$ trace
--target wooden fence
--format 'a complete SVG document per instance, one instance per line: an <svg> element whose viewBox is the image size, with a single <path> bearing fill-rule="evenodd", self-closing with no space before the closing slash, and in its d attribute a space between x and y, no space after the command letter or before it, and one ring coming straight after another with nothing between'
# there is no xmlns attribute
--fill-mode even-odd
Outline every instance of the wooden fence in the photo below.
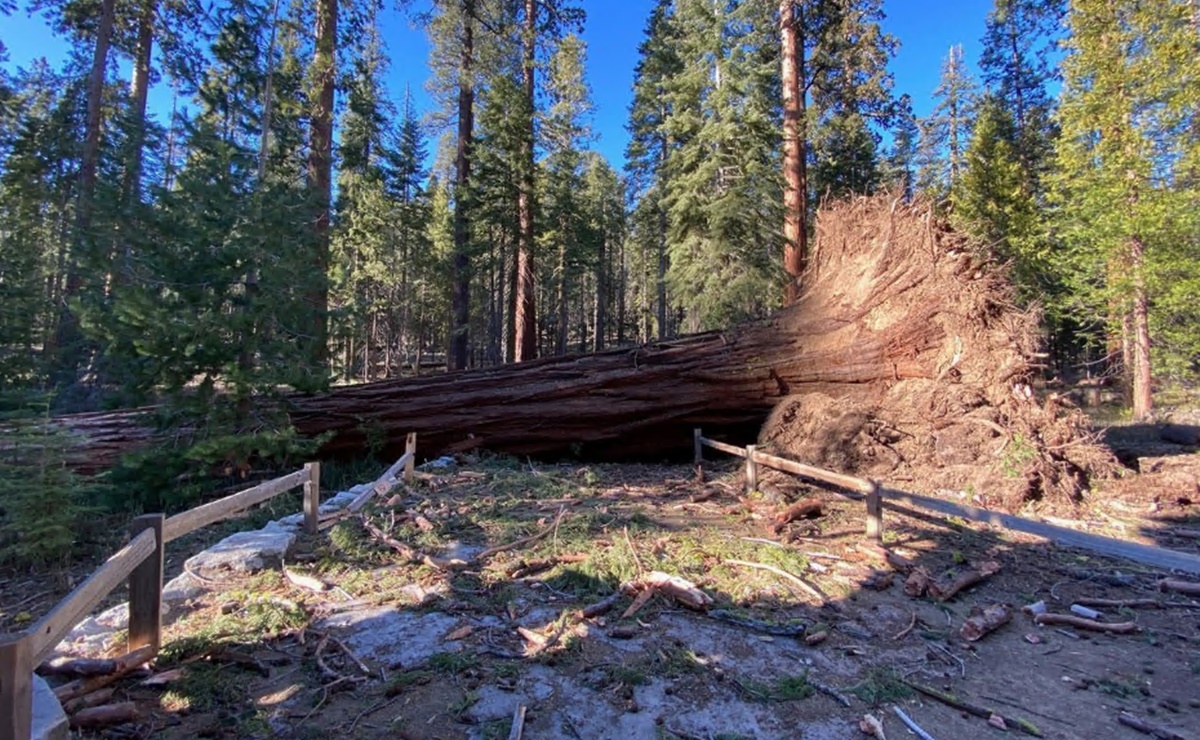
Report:
<svg viewBox="0 0 1200 740"><path fill-rule="evenodd" d="M877 541L882 541L884 508L903 511L907 505L1038 536L1065 546L1075 547L1104 555L1123 558L1161 568L1200 575L1200 556L1168 549L1096 535L1008 514L882 486L878 482L822 469L758 451L754 445L740 447L703 437L701 429L694 429L694 458L698 477L703 477L703 448L707 447L743 458L746 466L746 486L748 493L758 487L758 466L762 465L834 487L840 495L866 501L866 535Z"/></svg>
<svg viewBox="0 0 1200 740"><path fill-rule="evenodd" d="M309 534L318 532L320 464L313 462L292 473L170 517L160 514L150 514L138 517L133 521L130 542L114 554L85 581L55 606L46 616L24 631L0 637L0 740L27 740L32 732L32 678L35 668L50 655L63 638L111 592L128 579L129 584L128 663L143 663L154 657L161 646L162 634L161 614L165 544L194 531L227 518L299 486L304 490L304 528ZM408 458L415 443L410 437Z"/></svg>

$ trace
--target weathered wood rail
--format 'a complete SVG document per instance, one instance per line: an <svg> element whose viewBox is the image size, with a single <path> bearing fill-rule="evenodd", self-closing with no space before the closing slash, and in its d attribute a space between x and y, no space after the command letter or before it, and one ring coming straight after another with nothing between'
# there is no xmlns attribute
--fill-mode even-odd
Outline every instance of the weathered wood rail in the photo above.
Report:
<svg viewBox="0 0 1200 740"><path fill-rule="evenodd" d="M694 459L698 476L703 477L703 448L707 447L745 459L747 491L757 488L758 466L762 465L831 486L840 494L866 501L866 534L877 541L882 540L884 508L903 511L910 506L1037 536L1061 545L1078 548L1103 555L1122 558L1160 568L1200 575L1200 556L1145 544L1121 540L1037 521L1005 513L958 503L883 486L875 481L826 470L758 451L754 445L741 447L703 437L701 429L694 429Z"/></svg>
<svg viewBox="0 0 1200 740"><path fill-rule="evenodd" d="M132 522L130 542L113 555L39 621L21 632L0 636L0 740L28 740L32 731L33 673L69 632L115 589L128 580L129 592L128 658L144 664L156 656L161 646L164 549L166 543L202 528L231 517L301 485L304 490L304 530L313 535L320 531L319 503L320 463L312 462L291 473L170 517L159 513L140 516ZM396 475L403 469L405 482L411 482L415 458L416 434L409 434L405 453L368 491L381 492L397 484Z"/></svg>

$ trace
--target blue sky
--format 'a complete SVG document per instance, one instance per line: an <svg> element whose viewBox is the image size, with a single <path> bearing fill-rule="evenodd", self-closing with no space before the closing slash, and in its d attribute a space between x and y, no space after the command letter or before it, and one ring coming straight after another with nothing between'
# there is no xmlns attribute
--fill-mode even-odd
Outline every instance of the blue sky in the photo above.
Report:
<svg viewBox="0 0 1200 740"><path fill-rule="evenodd" d="M974 67L991 0L891 0L885 3L885 28L902 42L893 66L897 93L911 94L917 116L929 113L932 92L937 85L941 61L951 44L962 43L967 59ZM592 123L598 138L595 145L614 165L621 165L628 134L624 131L638 46L653 0L579 0L589 16L583 35L588 45L588 75L596 107ZM401 100L407 84L413 90L418 107L425 110L431 104L424 91L428 45L423 32L412 25L405 16L389 8L382 19L382 31L392 62L388 83L395 100ZM10 57L7 67L24 66L41 55L57 66L65 57L66 43L56 38L39 17L29 17L22 11L0 19L0 39L8 49ZM170 92L162 88L153 92L150 107L161 116L170 109Z"/></svg>

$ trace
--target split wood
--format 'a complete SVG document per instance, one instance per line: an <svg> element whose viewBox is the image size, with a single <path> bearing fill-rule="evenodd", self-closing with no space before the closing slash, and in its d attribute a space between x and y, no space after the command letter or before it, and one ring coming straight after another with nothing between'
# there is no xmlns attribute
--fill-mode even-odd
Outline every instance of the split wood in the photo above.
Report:
<svg viewBox="0 0 1200 740"><path fill-rule="evenodd" d="M1003 720L1006 725L1016 727L1025 733L1037 737L1043 737L1041 731L1034 725L1028 721L1009 718L996 711L970 703L955 696L931 687L911 681L905 681L906 684L915 690L948 706L981 718L990 720L993 715Z"/></svg>
<svg viewBox="0 0 1200 740"><path fill-rule="evenodd" d="M1121 712L1118 716L1119 723L1145 734L1150 735L1158 740L1186 740L1185 736L1168 728L1152 724L1147 720L1127 712Z"/></svg>
<svg viewBox="0 0 1200 740"><path fill-rule="evenodd" d="M515 709L508 740L521 740L527 711L526 706L522 704Z"/></svg>
<svg viewBox="0 0 1200 740"><path fill-rule="evenodd" d="M293 571L284 566L283 573L288 581L297 586L314 592L321 593L330 590L331 586L320 579Z"/></svg>
<svg viewBox="0 0 1200 740"><path fill-rule="evenodd" d="M772 573L786 580L817 600L823 605L828 604L828 599L819 591L796 576L773 566L761 563L731 559L724 561L728 564L762 570Z"/></svg>
<svg viewBox="0 0 1200 740"><path fill-rule="evenodd" d="M111 704L87 708L76 713L69 718L69 724L72 729L94 729L131 722L139 719L139 714L136 704L132 702L122 702L115 704Z"/></svg>
<svg viewBox="0 0 1200 740"><path fill-rule="evenodd" d="M1161 591L1173 591L1193 596L1200 596L1200 583L1196 583L1173 579L1164 579L1159 581L1158 586Z"/></svg>
<svg viewBox="0 0 1200 740"><path fill-rule="evenodd" d="M960 635L969 642L977 641L1011 621L1013 614L1013 607L1007 604L995 604L982 608L973 605L969 616L965 621L960 630Z"/></svg>
<svg viewBox="0 0 1200 740"><path fill-rule="evenodd" d="M91 693L115 682L153 659L158 649L152 646L145 646L122 657L115 659L114 671L107 675L75 680L57 688L53 691L60 702L66 702Z"/></svg>
<svg viewBox="0 0 1200 740"><path fill-rule="evenodd" d="M1070 626L1080 629L1098 632L1107 632L1115 634L1134 634L1140 632L1141 628L1135 622L1111 623L1106 623L1075 616L1049 613L1044 613L1034 616L1035 624L1052 626L1059 625Z"/></svg>
<svg viewBox="0 0 1200 740"><path fill-rule="evenodd" d="M105 704L111 699L115 691L113 687L106 687L64 703L63 710L68 714L74 714L84 709Z"/></svg>
<svg viewBox="0 0 1200 740"><path fill-rule="evenodd" d="M772 523L772 531L777 535L781 533L788 523L797 519L817 517L822 516L824 503L820 499L810 498L792 504L775 516Z"/></svg>
<svg viewBox="0 0 1200 740"><path fill-rule="evenodd" d="M860 730L865 734L877 738L877 740L886 740L886 734L882 722L874 716L869 714L864 714L859 724Z"/></svg>

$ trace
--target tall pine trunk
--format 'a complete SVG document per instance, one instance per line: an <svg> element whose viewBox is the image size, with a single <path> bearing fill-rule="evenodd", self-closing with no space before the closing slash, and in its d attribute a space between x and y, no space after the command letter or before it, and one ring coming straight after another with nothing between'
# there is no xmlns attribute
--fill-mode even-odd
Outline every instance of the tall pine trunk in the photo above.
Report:
<svg viewBox="0 0 1200 740"><path fill-rule="evenodd" d="M1131 310L1132 336L1132 413L1134 420L1144 421L1149 419L1152 409L1152 379L1150 349L1151 345L1148 316L1148 301L1144 274L1145 266L1144 245L1140 237L1136 236L1130 240L1130 266L1133 278L1133 290Z"/></svg>
<svg viewBox="0 0 1200 740"><path fill-rule="evenodd" d="M807 256L807 222L804 119L803 80L803 51L799 42L795 0L781 0L780 7L781 65L783 114L784 236L784 268L788 278L784 305L789 305L798 299Z"/></svg>
<svg viewBox="0 0 1200 740"><path fill-rule="evenodd" d="M115 0L103 0L88 83L85 134L79 173L79 190L76 210L73 259L65 260L66 280L61 302L54 341L51 346L55 379L60 385L77 381L83 354L81 345L82 341L78 319L70 307L69 302L79 297L83 287L83 266L78 264L92 242L91 231L100 147L104 81L115 17Z"/></svg>
<svg viewBox="0 0 1200 740"><path fill-rule="evenodd" d="M607 258L607 234L602 233L599 241L597 259L598 264L595 276L595 280L594 339L593 347L596 352L604 349L607 314L608 271Z"/></svg>
<svg viewBox="0 0 1200 740"><path fill-rule="evenodd" d="M307 300L311 311L310 342L310 358L315 367L322 368L327 364L327 325L328 303L329 235L332 199L333 110L335 90L338 5L336 0L320 0L317 9L314 66L317 80L316 105L312 116L308 174L316 211L314 223L315 240L312 267L314 274L308 277L313 281L308 293Z"/></svg>
<svg viewBox="0 0 1200 740"><path fill-rule="evenodd" d="M473 26L475 9L474 0L462 0L462 32L459 67L458 111L453 228L454 245L451 308L452 314L447 368L451 370L466 369L469 359L470 288L470 260L469 227L467 216L467 201L470 183L471 149L473 130L474 84L473 80L474 50Z"/></svg>
<svg viewBox="0 0 1200 740"><path fill-rule="evenodd" d="M516 260L517 283L515 327L515 362L533 360L537 355L536 306L534 275L533 241L534 135L534 110L536 22L537 0L525 0L522 77L524 109L523 113L518 200L518 240Z"/></svg>

